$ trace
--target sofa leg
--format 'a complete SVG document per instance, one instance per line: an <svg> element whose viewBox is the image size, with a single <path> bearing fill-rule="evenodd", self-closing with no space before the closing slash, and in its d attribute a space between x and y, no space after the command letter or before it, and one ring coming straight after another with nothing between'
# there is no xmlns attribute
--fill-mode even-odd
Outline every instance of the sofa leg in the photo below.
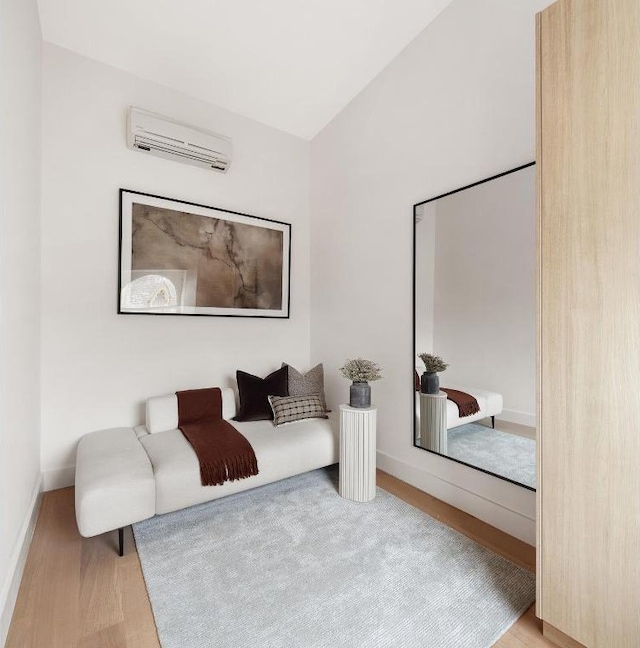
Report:
<svg viewBox="0 0 640 648"><path fill-rule="evenodd" d="M492 428L495 429L495 416L491 416L491 418Z"/></svg>
<svg viewBox="0 0 640 648"><path fill-rule="evenodd" d="M124 554L124 531L123 527L118 529L119 549L119 555L121 558Z"/></svg>

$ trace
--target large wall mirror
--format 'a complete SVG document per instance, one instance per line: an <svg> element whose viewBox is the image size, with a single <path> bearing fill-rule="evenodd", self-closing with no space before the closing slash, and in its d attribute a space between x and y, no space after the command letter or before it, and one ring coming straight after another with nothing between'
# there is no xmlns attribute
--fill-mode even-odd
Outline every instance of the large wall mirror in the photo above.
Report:
<svg viewBox="0 0 640 648"><path fill-rule="evenodd" d="M414 205L414 413L414 445L534 490L536 485L535 450L536 222L535 212L536 198L535 167L533 163ZM443 372L427 372L419 353L441 358L448 366ZM427 358L429 369L433 369L432 359Z"/></svg>

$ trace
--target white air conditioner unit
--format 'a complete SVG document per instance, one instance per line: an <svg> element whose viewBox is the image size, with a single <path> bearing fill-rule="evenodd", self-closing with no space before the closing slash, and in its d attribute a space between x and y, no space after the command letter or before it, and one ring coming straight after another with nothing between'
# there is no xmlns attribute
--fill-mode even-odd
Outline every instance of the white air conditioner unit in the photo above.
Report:
<svg viewBox="0 0 640 648"><path fill-rule="evenodd" d="M127 140L128 147L153 155L222 172L226 172L231 162L232 144L230 139L204 130L194 128L186 124L134 107L130 107L128 115Z"/></svg>

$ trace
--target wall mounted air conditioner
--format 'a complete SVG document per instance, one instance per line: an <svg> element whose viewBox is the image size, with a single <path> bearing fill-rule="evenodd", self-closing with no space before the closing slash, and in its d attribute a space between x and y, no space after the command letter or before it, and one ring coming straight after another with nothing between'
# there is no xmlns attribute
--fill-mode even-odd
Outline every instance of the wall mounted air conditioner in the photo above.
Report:
<svg viewBox="0 0 640 648"><path fill-rule="evenodd" d="M226 172L231 162L232 144L230 139L205 130L195 128L183 123L130 106L127 123L127 147L153 155L222 172Z"/></svg>

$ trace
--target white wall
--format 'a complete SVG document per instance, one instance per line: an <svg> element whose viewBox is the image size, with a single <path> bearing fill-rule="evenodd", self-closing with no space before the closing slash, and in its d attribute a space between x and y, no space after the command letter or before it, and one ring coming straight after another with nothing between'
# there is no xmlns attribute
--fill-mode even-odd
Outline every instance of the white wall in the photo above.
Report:
<svg viewBox="0 0 640 648"><path fill-rule="evenodd" d="M40 325L40 181L41 45L40 29L36 0L3 0L0 4L0 588L0 646L4 643L31 532L40 487L39 414L40 386L39 345Z"/></svg>
<svg viewBox="0 0 640 648"><path fill-rule="evenodd" d="M416 353L414 357L414 362L420 375L424 370L424 366L421 360L417 357L417 353L432 353L434 349L434 326L435 322L434 313L435 285L436 243L436 204L428 204L418 207L418 220L415 226L415 268L416 282L415 305L415 317Z"/></svg>
<svg viewBox="0 0 640 648"><path fill-rule="evenodd" d="M46 487L55 487L72 480L76 441L89 430L141 423L143 401L148 397L181 389L234 384L236 368L263 375L278 367L282 359L306 370L309 358L309 143L187 96L53 46L45 44L43 96L42 355L42 461ZM208 317L160 317L116 314L118 259L118 191L122 187L292 222L292 283L290 320ZM125 119L127 107L132 104L232 137L235 158L227 175L148 156L125 147Z"/></svg>
<svg viewBox="0 0 640 648"><path fill-rule="evenodd" d="M504 410L499 418L535 427L536 253L536 167L530 167L436 201L437 222L433 337L435 351L451 365L441 377L442 386L478 387L502 393Z"/></svg>
<svg viewBox="0 0 640 648"><path fill-rule="evenodd" d="M534 493L412 446L411 426L414 398L412 386L412 204L533 160L535 148L534 99L534 13L551 3L547 0L456 0L313 140L311 166L312 188L312 360L323 360L328 368L339 367L344 358L362 355L382 363L385 378L373 385L373 398L379 408L378 466L533 544L535 535L535 500ZM327 373L328 400L333 407L346 400L347 382L331 369Z"/></svg>

